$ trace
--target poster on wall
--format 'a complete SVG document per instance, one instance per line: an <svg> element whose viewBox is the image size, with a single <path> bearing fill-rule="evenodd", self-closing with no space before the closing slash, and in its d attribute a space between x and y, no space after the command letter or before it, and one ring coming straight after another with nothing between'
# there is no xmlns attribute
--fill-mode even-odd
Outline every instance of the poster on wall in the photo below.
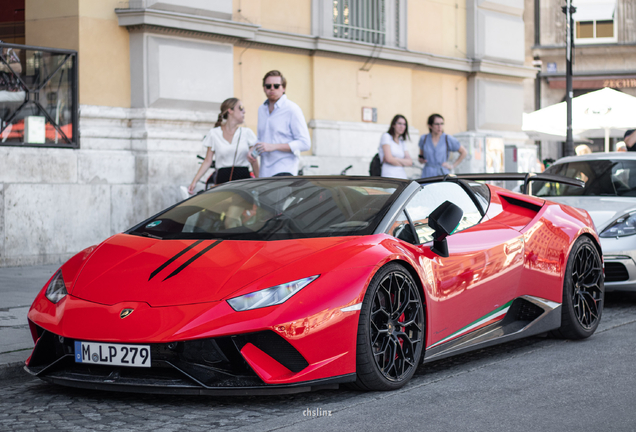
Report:
<svg viewBox="0 0 636 432"><path fill-rule="evenodd" d="M504 143L503 138L497 137L486 137L486 173L497 173L504 172Z"/></svg>

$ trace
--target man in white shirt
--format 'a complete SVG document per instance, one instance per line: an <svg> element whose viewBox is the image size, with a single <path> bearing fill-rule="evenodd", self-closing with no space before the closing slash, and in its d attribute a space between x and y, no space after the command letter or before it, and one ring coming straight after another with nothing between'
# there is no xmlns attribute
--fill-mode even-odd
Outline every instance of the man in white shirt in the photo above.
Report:
<svg viewBox="0 0 636 432"><path fill-rule="evenodd" d="M267 100L260 106L258 111L257 142L254 147L261 155L261 167L259 177L266 177L297 174L299 161L298 154L310 149L310 139L306 121L300 107L292 101L288 100L285 94L286 80L279 71L274 70L267 73L263 79L263 87ZM253 155L251 152L248 158L253 159Z"/></svg>

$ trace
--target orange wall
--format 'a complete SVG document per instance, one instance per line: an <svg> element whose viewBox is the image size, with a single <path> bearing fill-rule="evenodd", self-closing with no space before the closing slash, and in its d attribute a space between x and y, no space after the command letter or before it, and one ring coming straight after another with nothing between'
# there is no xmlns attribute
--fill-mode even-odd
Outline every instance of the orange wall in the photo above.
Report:
<svg viewBox="0 0 636 432"><path fill-rule="evenodd" d="M80 104L126 107L130 107L130 68L128 31L118 25L115 8L121 6L121 0L25 0L25 22L26 44L47 47L70 49L78 51L79 65L79 94Z"/></svg>
<svg viewBox="0 0 636 432"><path fill-rule="evenodd" d="M264 28L288 33L311 34L311 0L233 0L233 21L245 22L262 26Z"/></svg>

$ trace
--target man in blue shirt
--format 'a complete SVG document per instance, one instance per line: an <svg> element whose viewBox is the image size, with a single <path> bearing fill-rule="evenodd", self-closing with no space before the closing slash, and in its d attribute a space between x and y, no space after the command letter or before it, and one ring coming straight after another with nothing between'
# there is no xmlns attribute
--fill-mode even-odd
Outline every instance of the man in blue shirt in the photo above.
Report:
<svg viewBox="0 0 636 432"><path fill-rule="evenodd" d="M261 167L259 177L266 177L286 175L297 175L299 162L298 153L310 150L310 139L306 121L300 107L292 101L288 100L285 94L286 80L279 71L274 70L267 73L263 79L263 87L267 100L260 106L258 111L257 142L254 146L257 152L261 154ZM254 160L254 154L250 153L249 158Z"/></svg>

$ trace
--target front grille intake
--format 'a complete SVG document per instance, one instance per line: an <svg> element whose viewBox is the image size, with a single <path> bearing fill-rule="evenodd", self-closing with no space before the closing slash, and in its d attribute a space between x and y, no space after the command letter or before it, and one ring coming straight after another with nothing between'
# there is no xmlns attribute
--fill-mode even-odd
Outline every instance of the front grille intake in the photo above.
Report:
<svg viewBox="0 0 636 432"><path fill-rule="evenodd" d="M626 281L630 278L627 270L625 266L621 263L613 262L605 262L605 282L615 282Z"/></svg>
<svg viewBox="0 0 636 432"><path fill-rule="evenodd" d="M201 385L207 388L261 386L266 385L252 369L243 357L240 351L245 344L251 343L294 373L301 371L308 366L308 362L293 346L282 337L272 331L265 331L231 336L165 343L150 343L152 358L152 368L125 367L74 362L74 340L62 337L38 328L41 335L37 343L28 366L30 372L44 378L65 378L88 382L106 382L144 386L148 385L183 386Z"/></svg>
<svg viewBox="0 0 636 432"><path fill-rule="evenodd" d="M251 343L277 361L291 371L295 373L299 372L309 365L305 358L286 340L281 336L271 331L265 331L261 332L234 336L235 343L240 351L246 343Z"/></svg>

